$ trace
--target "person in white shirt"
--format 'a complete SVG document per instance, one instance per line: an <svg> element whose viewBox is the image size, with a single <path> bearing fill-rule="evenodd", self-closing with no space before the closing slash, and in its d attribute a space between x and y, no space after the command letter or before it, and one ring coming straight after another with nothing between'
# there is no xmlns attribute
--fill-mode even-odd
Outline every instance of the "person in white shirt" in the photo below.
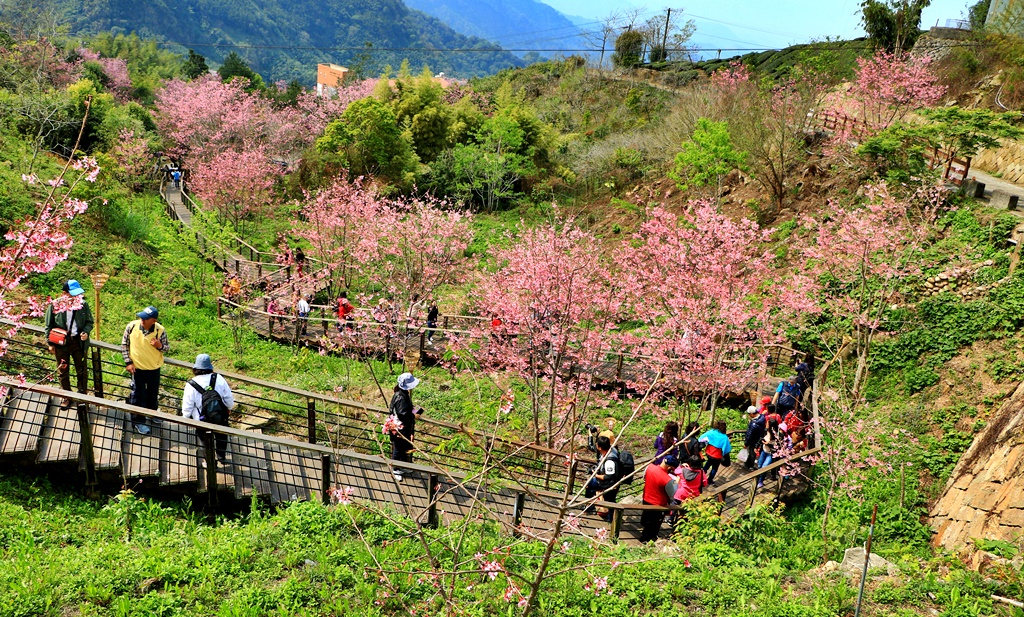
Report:
<svg viewBox="0 0 1024 617"><path fill-rule="evenodd" d="M296 298L296 304L295 306L297 315L300 321L300 334L307 335L308 317L311 311L310 306L304 297L299 294Z"/></svg>
<svg viewBox="0 0 1024 617"><path fill-rule="evenodd" d="M183 392L181 412L184 417L208 422L228 427L228 412L234 409L236 405L232 392L226 380L220 375L214 373L211 357L207 354L198 354L193 369L194 377L186 383ZM215 382L212 389L219 394L226 413L203 417L203 394L193 386L197 385L204 390L209 389L211 381ZM215 433L217 459L222 463L226 460L227 436L221 433Z"/></svg>

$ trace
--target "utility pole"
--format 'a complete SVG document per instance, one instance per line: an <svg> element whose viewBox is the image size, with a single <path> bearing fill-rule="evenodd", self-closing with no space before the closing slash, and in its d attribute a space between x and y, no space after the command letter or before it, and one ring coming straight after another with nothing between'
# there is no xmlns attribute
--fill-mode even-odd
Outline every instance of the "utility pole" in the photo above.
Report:
<svg viewBox="0 0 1024 617"><path fill-rule="evenodd" d="M662 51L664 55L663 60L667 60L668 55L667 50L667 37L669 29L670 24L671 8L667 8L666 22L663 34Z"/></svg>

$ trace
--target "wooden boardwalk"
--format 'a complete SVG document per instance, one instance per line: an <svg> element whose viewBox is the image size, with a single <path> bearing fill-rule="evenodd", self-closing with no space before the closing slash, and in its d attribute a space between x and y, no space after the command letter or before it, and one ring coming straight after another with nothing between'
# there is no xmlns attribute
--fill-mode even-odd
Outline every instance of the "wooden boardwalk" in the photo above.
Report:
<svg viewBox="0 0 1024 617"><path fill-rule="evenodd" d="M251 424L250 415L242 415L240 424L230 428L200 423L177 415L183 381L174 371L190 365L170 358L162 384L161 405L171 414L137 408L103 397L123 394L123 367L114 361L118 374L106 373L99 349L115 354L117 347L93 341L93 397L42 386L21 387L14 379L5 380L10 392L0 405L0 456L42 466L68 465L85 473L86 483L150 478L158 481L147 486L172 487L215 509L219 500L259 498L273 505L295 500L322 499L329 488L348 487L356 500L394 509L422 522L439 523L479 515L503 523L509 532L526 531L542 536L553 528L566 478L564 453L476 434L476 439L491 439L493 454L523 473L519 481L501 475L477 477L483 463L480 454L454 437L475 432L431 418L417 432L417 444L442 466L400 464L372 454L379 444L346 440L363 451L329 447L318 426L348 424L350 434L378 433L382 410L224 372L236 389L236 399L251 412L272 401L266 411L287 409L288 395L300 395L301 410L308 413L308 434L289 432L284 418L271 435ZM766 499L783 488L779 485L756 491L756 474L745 474L738 464L722 470L717 485L705 495L723 502L725 510L735 516L760 495ZM635 482L620 489L620 504L601 504L612 511L611 536L629 542L637 540L641 512L651 507L637 504L642 484L642 467ZM0 361L8 374L45 372L52 359L40 353L41 345L8 338L9 351ZM580 513L582 487L588 476L586 463L570 470L573 528L589 533L609 525L592 514ZM206 446L211 432L227 436L227 460L220 466ZM128 421L132 413L151 417L154 431L144 436L133 432ZM314 410L316 404L354 408L349 414ZM562 478L551 487L542 477L550 464ZM396 465L409 472L399 483L391 473ZM276 389L276 395L252 391L246 384ZM59 397L68 396L75 404L69 409L59 409Z"/></svg>

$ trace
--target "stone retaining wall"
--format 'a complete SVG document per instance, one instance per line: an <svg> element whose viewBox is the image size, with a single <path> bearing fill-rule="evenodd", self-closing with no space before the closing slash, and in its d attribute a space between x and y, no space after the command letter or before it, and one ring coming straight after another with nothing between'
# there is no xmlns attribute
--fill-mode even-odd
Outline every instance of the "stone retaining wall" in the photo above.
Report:
<svg viewBox="0 0 1024 617"><path fill-rule="evenodd" d="M1000 149L986 150L973 159L972 166L983 171L993 174L997 174L1006 181L1019 184L1024 184L1024 143L1012 140L1003 140Z"/></svg>
<svg viewBox="0 0 1024 617"><path fill-rule="evenodd" d="M976 438L955 469L942 495L930 511L931 521L937 532L933 539L934 546L953 550L968 544L975 538L1015 541L1024 533L1024 436L1024 382L1001 407L988 425Z"/></svg>

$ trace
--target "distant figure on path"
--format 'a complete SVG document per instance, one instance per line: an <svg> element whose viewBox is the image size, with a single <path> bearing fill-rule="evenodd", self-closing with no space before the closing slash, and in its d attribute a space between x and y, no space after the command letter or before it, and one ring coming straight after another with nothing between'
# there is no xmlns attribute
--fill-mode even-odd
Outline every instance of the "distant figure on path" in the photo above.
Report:
<svg viewBox="0 0 1024 617"><path fill-rule="evenodd" d="M426 319L427 339L431 344L437 325L437 321L439 316L439 312L436 300L432 300L429 306Z"/></svg>
<svg viewBox="0 0 1024 617"><path fill-rule="evenodd" d="M295 310L300 323L299 330L301 335L307 335L308 317L311 311L310 306L306 300L302 295L296 295L296 299Z"/></svg>
<svg viewBox="0 0 1024 617"><path fill-rule="evenodd" d="M181 170L175 169L171 173L172 177L173 183L174 188L181 189L180 183L182 176Z"/></svg>

